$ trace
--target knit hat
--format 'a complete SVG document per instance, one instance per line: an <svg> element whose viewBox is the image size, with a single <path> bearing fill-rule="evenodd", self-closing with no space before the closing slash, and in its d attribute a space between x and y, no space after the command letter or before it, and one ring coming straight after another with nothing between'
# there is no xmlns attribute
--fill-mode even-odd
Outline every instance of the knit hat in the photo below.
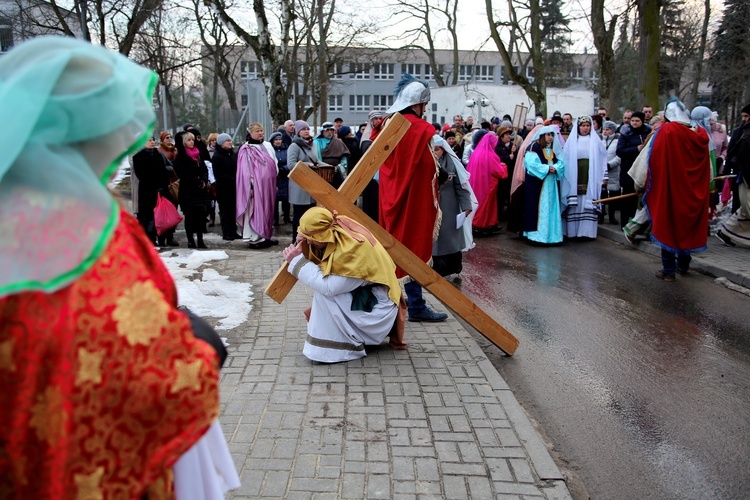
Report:
<svg viewBox="0 0 750 500"><path fill-rule="evenodd" d="M338 135L340 138L344 138L348 136L351 132L351 128L350 127L346 125L342 125L339 129L338 131Z"/></svg>
<svg viewBox="0 0 750 500"><path fill-rule="evenodd" d="M638 118L642 121L645 121L645 115L643 112L639 111L634 111L631 116L631 120L633 117Z"/></svg>
<svg viewBox="0 0 750 500"><path fill-rule="evenodd" d="M526 127L531 126L533 127L535 125L535 121L530 119L527 119L525 123L525 125Z"/></svg>
<svg viewBox="0 0 750 500"><path fill-rule="evenodd" d="M295 134L298 135L301 130L310 128L308 124L308 123L303 120L298 120L294 122Z"/></svg>
<svg viewBox="0 0 750 500"><path fill-rule="evenodd" d="M218 135L217 140L217 144L221 146L222 145L227 141L231 141L232 137L228 134L224 133Z"/></svg>
<svg viewBox="0 0 750 500"><path fill-rule="evenodd" d="M455 132L451 130L449 130L445 132L443 137L446 139L451 137L455 138L456 136Z"/></svg>
<svg viewBox="0 0 750 500"><path fill-rule="evenodd" d="M273 141L278 138L280 139L283 137L281 133L282 132L275 132L268 138L268 142L272 144L273 144Z"/></svg>
<svg viewBox="0 0 750 500"><path fill-rule="evenodd" d="M183 125L183 131L188 131L188 129L193 128L193 125L189 123L187 123Z"/></svg>
<svg viewBox="0 0 750 500"><path fill-rule="evenodd" d="M608 120L603 123L603 128L608 128L612 130L614 132L616 132L617 128L617 124L614 122Z"/></svg>
<svg viewBox="0 0 750 500"><path fill-rule="evenodd" d="M561 115L553 115L550 119L550 123L555 123L555 122L559 123L563 123L563 119L562 119Z"/></svg>
<svg viewBox="0 0 750 500"><path fill-rule="evenodd" d="M740 111L743 113L750 114L750 104L748 104Z"/></svg>
<svg viewBox="0 0 750 500"><path fill-rule="evenodd" d="M165 131L164 131L159 135L160 143L163 142L164 142L167 137L171 137L171 135L169 132Z"/></svg>

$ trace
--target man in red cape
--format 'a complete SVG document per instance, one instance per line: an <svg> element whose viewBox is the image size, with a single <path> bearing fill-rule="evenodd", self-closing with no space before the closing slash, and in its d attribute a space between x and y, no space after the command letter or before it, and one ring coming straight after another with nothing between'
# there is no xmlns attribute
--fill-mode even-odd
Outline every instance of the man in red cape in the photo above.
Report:
<svg viewBox="0 0 750 500"><path fill-rule="evenodd" d="M668 101L665 111L666 123L661 126L653 140L648 163L648 177L643 202L647 206L652 222L651 238L662 250L663 269L656 273L657 278L667 281L674 281L676 271L685 276L688 271L692 254L706 249L708 230L709 186L711 178L711 167L708 134L700 127L690 128L690 115L680 101L674 98Z"/></svg>
<svg viewBox="0 0 750 500"><path fill-rule="evenodd" d="M405 72L394 91L395 101L387 113L400 112L412 125L379 171L379 224L426 263L430 262L432 257L433 237L438 211L437 165L430 142L434 132L433 126L422 119L430 98L429 85ZM446 314L433 312L426 304L423 298L421 285L413 280L404 284L408 305L408 320L415 321L440 322L447 318ZM396 275L400 278L407 276L404 271L398 267Z"/></svg>

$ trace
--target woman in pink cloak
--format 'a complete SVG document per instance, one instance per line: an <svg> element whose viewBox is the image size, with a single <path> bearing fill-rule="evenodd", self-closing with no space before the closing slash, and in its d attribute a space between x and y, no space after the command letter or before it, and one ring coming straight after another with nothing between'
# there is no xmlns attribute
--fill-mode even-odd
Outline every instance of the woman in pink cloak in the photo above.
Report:
<svg viewBox="0 0 750 500"><path fill-rule="evenodd" d="M488 235L499 231L497 209L497 195L498 181L507 177L508 173L506 165L501 162L495 150L499 138L494 134L486 133L480 136L466 168L470 175L470 184L478 200L479 207L473 220L473 228L476 236ZM477 131L472 138L473 142L481 131Z"/></svg>

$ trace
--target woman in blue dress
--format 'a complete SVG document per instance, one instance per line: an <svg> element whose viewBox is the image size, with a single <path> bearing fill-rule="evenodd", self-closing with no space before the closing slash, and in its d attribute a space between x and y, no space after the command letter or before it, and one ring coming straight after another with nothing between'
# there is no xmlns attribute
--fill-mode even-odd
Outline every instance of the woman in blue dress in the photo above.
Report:
<svg viewBox="0 0 750 500"><path fill-rule="evenodd" d="M534 136L532 144L524 155L524 165L526 172L524 185L525 195L524 237L533 242L544 244L557 244L563 242L563 233L561 213L559 181L563 178L565 167L562 157L562 145L555 126L546 126L539 129Z"/></svg>

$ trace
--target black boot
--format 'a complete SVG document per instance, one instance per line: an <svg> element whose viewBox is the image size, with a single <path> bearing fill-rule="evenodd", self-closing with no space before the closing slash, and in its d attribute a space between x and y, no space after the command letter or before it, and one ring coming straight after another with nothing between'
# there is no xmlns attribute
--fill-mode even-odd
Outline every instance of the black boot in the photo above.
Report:
<svg viewBox="0 0 750 500"><path fill-rule="evenodd" d="M166 235L161 235L157 237L157 244L159 247L163 247L166 246Z"/></svg>
<svg viewBox="0 0 750 500"><path fill-rule="evenodd" d="M203 234L201 233L197 233L197 248L204 249L208 248L207 247L204 242L203 239Z"/></svg>
<svg viewBox="0 0 750 500"><path fill-rule="evenodd" d="M189 248L196 248L196 244L192 233L187 233L188 247Z"/></svg>

